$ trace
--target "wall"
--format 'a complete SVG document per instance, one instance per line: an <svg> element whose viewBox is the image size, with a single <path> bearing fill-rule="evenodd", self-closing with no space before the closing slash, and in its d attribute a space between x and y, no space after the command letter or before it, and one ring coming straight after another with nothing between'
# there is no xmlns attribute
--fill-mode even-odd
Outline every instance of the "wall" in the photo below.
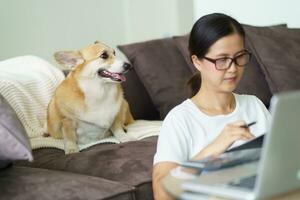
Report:
<svg viewBox="0 0 300 200"><path fill-rule="evenodd" d="M245 1L235 0L228 0L224 1L216 0L194 0L194 20L196 20L200 17L206 14L216 12L222 12L230 15L235 18L239 21L246 24L262 26L283 23L287 23L289 27L300 27L300 0L284 0L286 1L278 0L249 0Z"/></svg>
<svg viewBox="0 0 300 200"><path fill-rule="evenodd" d="M103 5L104 1L91 0L87 1L69 0L53 0L49 1L41 0L27 0L25 1L11 0L2 1L0 11L0 17L1 35L0 39L1 45L0 56L1 60L9 57L27 54L32 54L40 56L52 62L52 55L54 51L67 49L77 49L98 39L103 40L111 44L115 44L120 43L124 39L120 31L124 29L123 23L119 23L120 18L122 18L122 1L109 1L109 8L115 8L113 13ZM115 13L118 13L117 18Z"/></svg>
<svg viewBox="0 0 300 200"><path fill-rule="evenodd" d="M125 4L126 19L127 35L126 42L129 43L137 41L142 41L146 39L150 39L164 37L169 37L175 35L187 33L191 29L193 22L193 0L130 0L124 0L128 3Z"/></svg>
<svg viewBox="0 0 300 200"><path fill-rule="evenodd" d="M20 55L34 54L54 63L52 56L55 51L60 50L71 50L80 48L97 40L102 41L113 47L119 44L124 44L175 35L188 32L193 22L193 0L184 1L180 0L103 0L8 0L1 0L0 5L0 24L1 30L0 45L0 60Z"/></svg>
<svg viewBox="0 0 300 200"><path fill-rule="evenodd" d="M290 27L300 27L300 12L298 12L300 5L300 1L296 0L280 1L282 0L254 0L250 1L228 0L224 1L216 0L108 0L0 0L0 25L1 29L0 38L0 60L20 55L34 54L54 63L52 56L55 51L60 50L71 50L80 48L97 40L100 40L115 48L119 44L124 44L175 35L183 34L189 32L194 21L204 14L215 12L224 12L233 16L243 23L255 25L267 25L287 22Z"/></svg>

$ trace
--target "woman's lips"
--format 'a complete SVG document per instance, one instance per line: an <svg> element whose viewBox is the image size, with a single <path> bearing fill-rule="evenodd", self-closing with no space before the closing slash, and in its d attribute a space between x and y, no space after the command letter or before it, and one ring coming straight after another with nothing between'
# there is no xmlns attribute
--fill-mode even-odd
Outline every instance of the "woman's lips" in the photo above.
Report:
<svg viewBox="0 0 300 200"><path fill-rule="evenodd" d="M226 81L233 82L235 82L237 78L237 77L235 76L236 77L231 77L223 79Z"/></svg>

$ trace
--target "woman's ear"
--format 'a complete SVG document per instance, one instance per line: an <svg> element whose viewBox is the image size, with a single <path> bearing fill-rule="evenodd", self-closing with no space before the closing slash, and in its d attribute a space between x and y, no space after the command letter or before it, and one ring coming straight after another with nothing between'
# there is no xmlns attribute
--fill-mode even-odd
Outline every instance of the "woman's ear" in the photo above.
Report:
<svg viewBox="0 0 300 200"><path fill-rule="evenodd" d="M201 59L200 61L196 55L192 55L191 58L192 61L194 65L199 72L201 72L202 68L202 64Z"/></svg>

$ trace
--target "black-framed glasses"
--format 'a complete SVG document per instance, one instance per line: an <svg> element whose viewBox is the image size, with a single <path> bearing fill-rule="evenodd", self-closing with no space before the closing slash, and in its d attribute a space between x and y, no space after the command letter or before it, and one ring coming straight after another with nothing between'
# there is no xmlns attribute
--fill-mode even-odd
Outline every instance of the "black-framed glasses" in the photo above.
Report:
<svg viewBox="0 0 300 200"><path fill-rule="evenodd" d="M202 57L205 59L215 64L215 68L218 70L225 70L230 68L233 62L238 66L243 66L249 63L249 62L251 58L251 54L248 50L244 50L243 52L236 56L232 58L230 57L226 57L215 59L206 57Z"/></svg>

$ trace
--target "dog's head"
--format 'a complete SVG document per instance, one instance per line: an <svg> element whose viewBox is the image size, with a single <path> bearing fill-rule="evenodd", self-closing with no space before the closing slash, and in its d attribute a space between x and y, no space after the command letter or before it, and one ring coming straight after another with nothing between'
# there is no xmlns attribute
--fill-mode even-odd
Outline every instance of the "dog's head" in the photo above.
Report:
<svg viewBox="0 0 300 200"><path fill-rule="evenodd" d="M99 42L95 42L95 44L90 45L78 51L61 51L54 54L56 61L64 66L73 70L76 75L85 78L97 78L105 82L117 82L117 83L121 82L126 81L124 74L132 68L130 64L126 62L118 60L115 55L115 51L111 48L104 44Z"/></svg>

